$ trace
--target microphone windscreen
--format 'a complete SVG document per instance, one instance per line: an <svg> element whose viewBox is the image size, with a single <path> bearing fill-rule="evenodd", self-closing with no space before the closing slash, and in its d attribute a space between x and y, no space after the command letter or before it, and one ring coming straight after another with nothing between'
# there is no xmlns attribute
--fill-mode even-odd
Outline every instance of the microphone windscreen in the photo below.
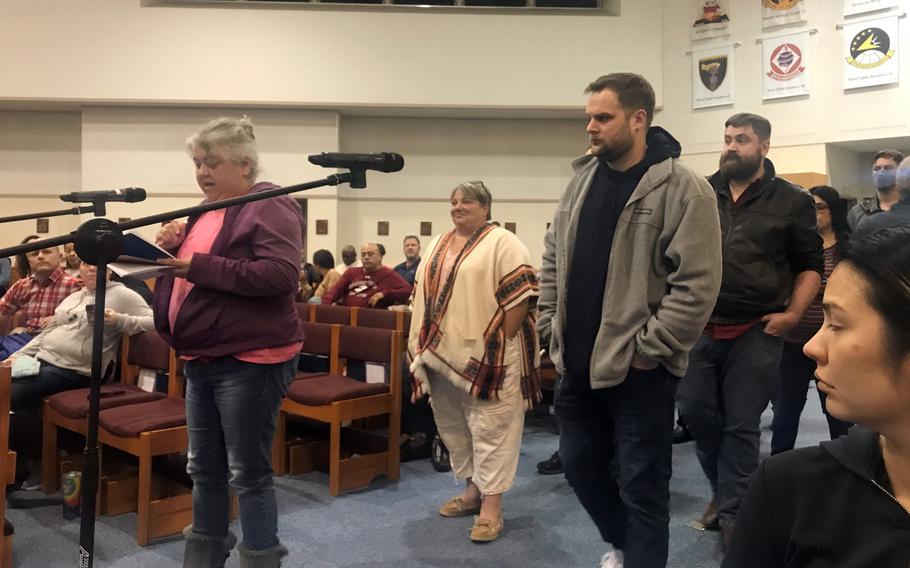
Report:
<svg viewBox="0 0 910 568"><path fill-rule="evenodd" d="M131 203L144 201L146 198L146 191L142 188L126 188L121 190L121 193L124 197L126 202L130 202Z"/></svg>
<svg viewBox="0 0 910 568"><path fill-rule="evenodd" d="M382 170L384 172L394 172L401 171L404 166L404 159L402 155L392 152L383 152L384 160L384 166Z"/></svg>

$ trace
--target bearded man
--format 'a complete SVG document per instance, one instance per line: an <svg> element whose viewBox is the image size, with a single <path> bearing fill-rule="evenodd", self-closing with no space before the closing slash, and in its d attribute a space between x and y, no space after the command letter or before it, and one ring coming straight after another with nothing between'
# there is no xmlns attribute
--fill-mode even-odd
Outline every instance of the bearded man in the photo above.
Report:
<svg viewBox="0 0 910 568"><path fill-rule="evenodd" d="M701 336L691 352L688 370L679 388L679 408L695 440L698 458L715 496L700 522L708 529L722 529L723 545L729 544L741 500L759 463L760 417L770 398L772 385L776 383L784 333L794 328L818 291L824 264L822 242L816 228L816 214L813 200L809 193L777 176L772 162L766 157L770 147L771 125L767 118L743 112L726 121L719 171L708 179L716 193L723 240L723 278L717 302Z"/></svg>

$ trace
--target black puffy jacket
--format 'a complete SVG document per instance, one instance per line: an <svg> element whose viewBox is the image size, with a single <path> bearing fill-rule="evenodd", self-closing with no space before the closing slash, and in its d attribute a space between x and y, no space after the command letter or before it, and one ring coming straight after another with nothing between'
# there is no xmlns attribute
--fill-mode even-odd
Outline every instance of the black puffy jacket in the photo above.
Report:
<svg viewBox="0 0 910 568"><path fill-rule="evenodd" d="M817 230L814 200L810 194L776 175L774 167L770 160L764 159L764 177L750 185L734 208L727 180L718 172L707 179L716 191L722 235L723 272L721 288L710 322L722 324L737 324L756 320L769 313L781 312L786 308L796 276L805 271L815 271L822 275L824 266L823 245Z"/></svg>

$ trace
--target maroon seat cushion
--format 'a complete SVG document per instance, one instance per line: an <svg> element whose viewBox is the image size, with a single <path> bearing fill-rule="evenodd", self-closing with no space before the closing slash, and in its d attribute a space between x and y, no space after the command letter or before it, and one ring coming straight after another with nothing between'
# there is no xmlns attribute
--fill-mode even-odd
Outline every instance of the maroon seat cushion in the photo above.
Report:
<svg viewBox="0 0 910 568"><path fill-rule="evenodd" d="M101 386L100 410L122 406L152 401L164 398L164 394L156 392L147 392L133 385L117 384L110 384ZM71 419L80 419L87 416L89 406L88 402L89 388L83 388L60 392L49 397L48 402L55 411L64 416Z"/></svg>
<svg viewBox="0 0 910 568"><path fill-rule="evenodd" d="M100 426L116 435L123 437L137 437L140 433L186 425L186 419L185 400L178 398L165 398L160 400L108 409L100 413Z"/></svg>
<svg viewBox="0 0 910 568"><path fill-rule="evenodd" d="M325 372L304 372L298 371L294 378L294 381L311 379L326 376L329 374Z"/></svg>
<svg viewBox="0 0 910 568"><path fill-rule="evenodd" d="M383 383L365 383L348 377L336 375L328 375L321 377L313 378L292 383L288 390L287 396L292 400L299 403L312 406L321 406L330 404L334 402L387 393L389 392L389 386Z"/></svg>

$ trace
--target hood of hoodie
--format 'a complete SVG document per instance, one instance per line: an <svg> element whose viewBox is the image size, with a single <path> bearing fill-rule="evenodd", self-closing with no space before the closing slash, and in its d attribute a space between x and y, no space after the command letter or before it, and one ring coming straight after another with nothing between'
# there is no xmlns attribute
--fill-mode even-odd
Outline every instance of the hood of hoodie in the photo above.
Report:
<svg viewBox="0 0 910 568"><path fill-rule="evenodd" d="M853 426L847 435L830 441L820 443L821 448L847 469L866 480L871 480L875 478L877 469L882 459L882 454L879 439L879 434L859 426Z"/></svg>
<svg viewBox="0 0 910 568"><path fill-rule="evenodd" d="M679 158L681 154L681 145L671 134L661 127L655 127L650 127L646 136L647 150L645 160L649 166L662 161L668 158Z"/></svg>

